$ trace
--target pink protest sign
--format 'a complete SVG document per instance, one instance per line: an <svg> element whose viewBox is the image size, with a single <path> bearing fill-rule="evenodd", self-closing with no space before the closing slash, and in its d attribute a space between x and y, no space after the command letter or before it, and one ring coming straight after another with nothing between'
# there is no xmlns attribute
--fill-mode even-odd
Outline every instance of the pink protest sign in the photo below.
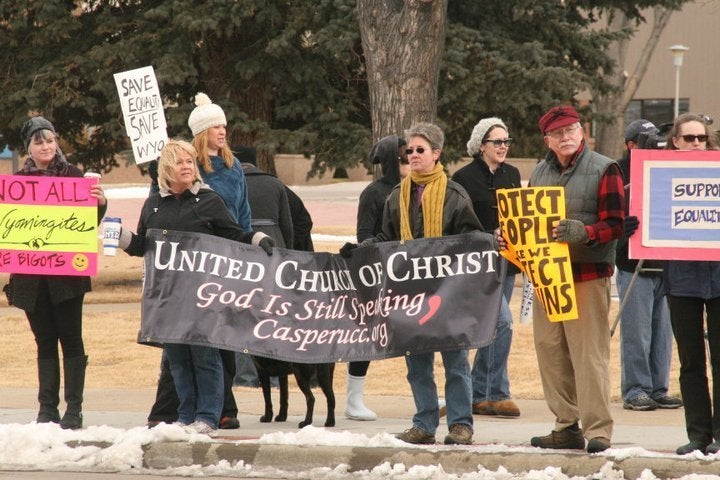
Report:
<svg viewBox="0 0 720 480"><path fill-rule="evenodd" d="M677 260L720 260L720 151L640 150L635 148L631 153L630 215L636 215L640 221L640 229L629 239L629 257L637 259Z"/></svg>
<svg viewBox="0 0 720 480"><path fill-rule="evenodd" d="M93 178L0 175L0 272L54 275L95 275L97 271L97 200L90 195L90 187L98 182Z"/></svg>

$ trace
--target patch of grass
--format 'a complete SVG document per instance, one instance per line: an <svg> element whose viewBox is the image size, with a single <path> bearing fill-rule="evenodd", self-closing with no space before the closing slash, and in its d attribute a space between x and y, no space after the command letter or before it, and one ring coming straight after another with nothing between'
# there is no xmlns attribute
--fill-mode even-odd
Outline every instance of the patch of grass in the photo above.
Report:
<svg viewBox="0 0 720 480"><path fill-rule="evenodd" d="M140 308L135 311L116 311L90 312L88 308L84 314L84 339L90 360L87 382L89 388L153 388L159 371L160 352L157 348L139 345L136 341L140 323ZM35 343L24 315L19 309L3 318L4 347L0 351L0 386L19 387L34 387L37 383L35 364ZM131 257L120 251L116 257L101 256L98 274L93 280L93 291L86 295L86 304L105 303L131 303L140 301L143 265L141 257ZM539 399L543 396L532 334L532 324L519 324L520 291L516 291L511 306L515 322L513 326L513 342L508 365L512 396L516 398ZM371 362L366 381L366 391L371 394L411 395L407 382L405 360L400 357ZM613 401L620 401L620 369L619 344L620 328L611 341L611 392ZM673 348L673 369L670 375L670 394L679 395L677 353ZM440 355L436 355L434 372L441 396L445 379ZM335 373L335 389L345 391L346 367L341 365ZM316 242L316 251L337 252L343 242ZM614 322L618 302L614 302L610 315L610 322ZM0 274L0 285L5 285L8 274ZM3 295L0 306L8 306ZM342 235L339 229L327 233Z"/></svg>

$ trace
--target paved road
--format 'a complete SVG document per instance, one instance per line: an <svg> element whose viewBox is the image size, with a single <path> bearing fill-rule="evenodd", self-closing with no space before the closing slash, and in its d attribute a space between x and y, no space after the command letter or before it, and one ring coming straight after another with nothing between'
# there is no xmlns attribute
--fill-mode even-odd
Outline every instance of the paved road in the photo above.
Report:
<svg viewBox="0 0 720 480"><path fill-rule="evenodd" d="M357 204L361 191L367 186L367 182L341 182L333 184L316 186L295 186L291 187L302 199L311 215L315 228L328 226L333 227L341 226L355 228L357 213ZM106 186L109 202L107 216L121 218L124 225L128 225L134 228L137 224L141 207L146 195L145 187L130 189ZM134 198L126 198L129 191Z"/></svg>

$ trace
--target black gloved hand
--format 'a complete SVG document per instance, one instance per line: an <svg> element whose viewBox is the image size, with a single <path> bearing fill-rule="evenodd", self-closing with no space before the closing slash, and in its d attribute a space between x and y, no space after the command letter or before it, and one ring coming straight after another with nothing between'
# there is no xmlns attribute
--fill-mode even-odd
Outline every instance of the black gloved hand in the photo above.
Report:
<svg viewBox="0 0 720 480"><path fill-rule="evenodd" d="M635 216L626 216L624 219L624 228L625 236L628 237L632 236L639 227L639 219Z"/></svg>
<svg viewBox="0 0 720 480"><path fill-rule="evenodd" d="M273 248L275 245L275 243L272 237L268 236L266 236L259 241L258 246L262 248L267 254L270 257L273 253Z"/></svg>
<svg viewBox="0 0 720 480"><path fill-rule="evenodd" d="M347 242L340 248L339 253L343 258L351 258L352 256L352 251L357 248L358 248L358 244L354 243Z"/></svg>

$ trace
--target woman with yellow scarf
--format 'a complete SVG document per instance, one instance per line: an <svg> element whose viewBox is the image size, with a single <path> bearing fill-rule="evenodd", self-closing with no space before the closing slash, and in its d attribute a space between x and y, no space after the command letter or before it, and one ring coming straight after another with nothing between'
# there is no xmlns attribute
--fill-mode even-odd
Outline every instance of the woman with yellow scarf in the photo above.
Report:
<svg viewBox="0 0 720 480"><path fill-rule="evenodd" d="M440 158L444 142L444 134L438 126L428 123L419 123L405 131L406 149L411 171L390 194L384 208L382 233L375 240L407 240L459 234L483 229L474 212L469 196L460 185L448 179L440 162ZM412 427L397 436L403 441L415 444L435 443L435 435L440 419L437 389L433 374L434 352L406 355L407 376L413 395L416 408ZM445 393L449 433L444 440L445 444L472 444L473 427L472 404L472 389L467 350L441 351L446 378Z"/></svg>

